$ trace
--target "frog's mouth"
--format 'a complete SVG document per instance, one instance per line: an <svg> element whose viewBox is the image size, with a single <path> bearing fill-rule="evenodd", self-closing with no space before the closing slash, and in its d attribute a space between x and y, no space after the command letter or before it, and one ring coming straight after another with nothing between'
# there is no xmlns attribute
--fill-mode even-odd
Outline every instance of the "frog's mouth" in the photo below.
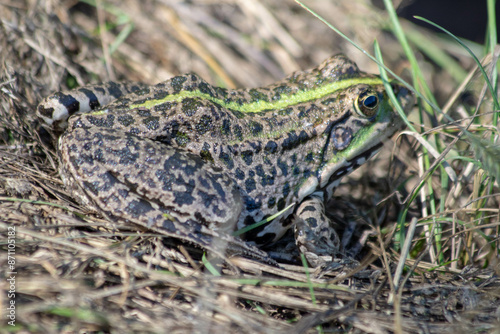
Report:
<svg viewBox="0 0 500 334"><path fill-rule="evenodd" d="M313 176L306 180L299 192L299 196L300 200L313 193L318 192L319 195L330 197L334 190L340 183L343 177L349 174L363 164L378 152L383 146L383 140L379 140L374 142L369 146L359 150L351 156L343 159L334 165L322 170L318 176Z"/></svg>
<svg viewBox="0 0 500 334"><path fill-rule="evenodd" d="M322 179L320 188L322 189L332 184L336 187L343 177L349 174L356 169L362 165L368 160L379 152L383 145L383 141L379 141L379 142L364 150L362 152L355 156L338 164L334 172L330 174L327 181Z"/></svg>

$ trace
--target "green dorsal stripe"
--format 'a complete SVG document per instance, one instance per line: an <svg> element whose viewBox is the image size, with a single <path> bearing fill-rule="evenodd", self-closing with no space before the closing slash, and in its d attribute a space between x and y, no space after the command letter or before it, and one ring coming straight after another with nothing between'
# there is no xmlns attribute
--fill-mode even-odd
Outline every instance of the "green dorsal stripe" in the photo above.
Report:
<svg viewBox="0 0 500 334"><path fill-rule="evenodd" d="M359 78L345 79L341 81L326 84L311 90L303 91L293 94L281 94L280 100L270 101L265 101L261 100L249 103L240 104L234 101L226 101L211 96L198 90L192 91L182 91L176 94L168 95L160 99L149 99L143 103L133 104L129 108L139 108L141 107L149 109L166 102L179 102L186 98L194 98L196 97L212 101L228 109L244 112L251 113L259 112L265 110L277 110L285 108L289 106L317 99L333 93L336 91L346 89L351 86L361 84L374 85L383 83L380 78L366 77L368 78Z"/></svg>

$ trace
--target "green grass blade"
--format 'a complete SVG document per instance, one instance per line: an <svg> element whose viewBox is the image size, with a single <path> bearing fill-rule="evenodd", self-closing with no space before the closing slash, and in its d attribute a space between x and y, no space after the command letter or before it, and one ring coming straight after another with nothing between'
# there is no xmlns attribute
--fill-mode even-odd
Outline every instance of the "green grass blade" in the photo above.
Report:
<svg viewBox="0 0 500 334"><path fill-rule="evenodd" d="M218 276L217 277L221 276L220 272L218 271L206 257L206 255L207 254L203 253L202 260L202 262L207 270L214 276Z"/></svg>
<svg viewBox="0 0 500 334"><path fill-rule="evenodd" d="M494 103L494 109L499 111L500 105L497 98L496 93L486 72L484 68L479 60L471 49L457 37L447 30L439 25L419 16L413 16L417 19L425 22L439 29L455 40L458 43L469 53L476 63L483 76L484 77L489 90L492 96Z"/></svg>
<svg viewBox="0 0 500 334"><path fill-rule="evenodd" d="M498 41L497 36L497 31L496 16L497 12L495 6L497 0L487 0L488 23L489 49L489 53L494 56L495 52L495 49L497 46ZM493 87L494 87L495 91L498 89L497 83L498 83L498 76L494 74L491 79ZM496 127L498 123L498 117L500 116L496 112L491 123ZM492 59L494 60L492 71L492 73L497 74L497 68L496 59Z"/></svg>

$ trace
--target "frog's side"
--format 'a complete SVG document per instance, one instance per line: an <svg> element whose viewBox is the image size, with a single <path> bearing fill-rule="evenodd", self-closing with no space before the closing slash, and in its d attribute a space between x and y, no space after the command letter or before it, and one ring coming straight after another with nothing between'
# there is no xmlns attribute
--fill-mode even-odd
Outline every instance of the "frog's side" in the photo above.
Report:
<svg viewBox="0 0 500 334"><path fill-rule="evenodd" d="M340 179L370 158L381 147L382 142L402 127L402 122L393 110L379 78L359 71L356 65L340 54L327 60L317 68L295 73L281 81L263 88L238 90L229 90L212 86L194 74L175 77L154 86L122 85L118 91L115 84L88 87L70 92L56 94L43 101L37 111L48 123L65 124L67 118L77 112L85 112L69 119L68 128L59 140L59 154L63 179L83 201L94 206L109 218L133 222L168 235L192 242L212 250L214 240L219 239L254 256L262 255L258 250L230 236L231 232L262 220L287 208L278 218L245 234L244 238L257 244L265 244L279 239L289 227L295 226L297 245L313 265L319 264L321 258L333 258L338 251L338 238L324 214L324 202L330 198ZM412 105L413 97L406 89L394 84L399 99L407 110ZM101 102L110 89L115 97L122 92L129 93L103 106Z"/></svg>

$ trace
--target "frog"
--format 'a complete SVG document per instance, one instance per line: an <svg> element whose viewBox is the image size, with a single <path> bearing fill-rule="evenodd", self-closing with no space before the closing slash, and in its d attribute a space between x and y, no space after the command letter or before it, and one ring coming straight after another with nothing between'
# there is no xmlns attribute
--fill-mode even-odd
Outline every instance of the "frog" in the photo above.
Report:
<svg viewBox="0 0 500 334"><path fill-rule="evenodd" d="M344 177L363 164L380 150L386 140L404 127L404 122L389 98L382 79L378 76L361 71L356 64L344 55L340 54L328 58L315 68L295 72L280 81L258 88L230 89L214 86L193 73L175 76L155 85L131 82L97 84L57 93L46 98L38 105L37 114L53 130L60 133L57 146L61 177L73 196L81 202L111 220L131 224L195 245L219 255L240 255L260 259L268 259L268 254L260 249L279 240L289 229L293 229L297 249L315 267L345 255L340 250L338 233L325 213L325 206ZM395 81L389 83L406 114L414 104L413 92Z"/></svg>

